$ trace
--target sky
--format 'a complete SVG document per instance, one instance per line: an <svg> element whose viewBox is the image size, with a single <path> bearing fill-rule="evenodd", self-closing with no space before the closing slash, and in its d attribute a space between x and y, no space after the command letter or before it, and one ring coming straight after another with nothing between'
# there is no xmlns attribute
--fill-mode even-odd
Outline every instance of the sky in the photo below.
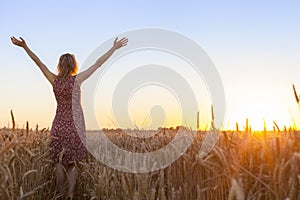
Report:
<svg viewBox="0 0 300 200"><path fill-rule="evenodd" d="M56 101L50 84L22 49L11 45L10 36L23 37L31 48L48 67L55 74L59 56L66 52L74 53L80 67L95 49L104 42L122 33L137 29L151 27L175 31L191 39L201 46L213 62L221 78L224 88L226 104L225 120L219 123L221 129L234 129L236 121L243 127L247 117L253 129L263 129L264 120L268 129L272 129L274 120L280 127L296 125L300 128L299 108L293 96L292 83L300 90L300 41L299 37L300 33L300 1L294 1L180 1L83 1L44 1L0 1L0 8L0 81L0 127L11 126L10 109L14 112L17 124L21 128L29 121L30 126L34 128L37 123L41 127L50 127L55 115ZM180 114L182 108L175 95L158 86L150 86L134 93L128 105L132 123L139 127L174 126L184 120ZM111 112L111 103L109 96L102 100L103 94L107 94L114 89L112 82L107 81L103 91L99 85L94 95L95 102L94 109L100 127L112 128L116 126L115 117ZM170 63L181 63L175 58L161 53L144 51L141 55L137 53L130 55L119 60L111 67L110 76L116 83L122 78L118 72L118 65L124 65L124 72L135 64L144 63L150 56L154 63L160 62L165 63L168 57ZM209 126L211 101L208 90L205 86L205 82L200 80L200 84L191 85L199 101L200 122L201 128ZM96 129L95 125L89 125L87 113L85 116L88 129ZM151 121L161 121L151 125ZM188 72L184 77L189 80ZM195 122L184 122L189 125ZM196 116L196 111L190 115ZM152 119L148 116L157 117Z"/></svg>

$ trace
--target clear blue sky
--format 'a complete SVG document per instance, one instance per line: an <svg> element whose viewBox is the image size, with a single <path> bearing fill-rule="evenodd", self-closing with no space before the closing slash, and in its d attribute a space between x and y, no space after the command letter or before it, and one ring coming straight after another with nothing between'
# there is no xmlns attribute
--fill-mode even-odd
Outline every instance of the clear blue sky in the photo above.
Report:
<svg viewBox="0 0 300 200"><path fill-rule="evenodd" d="M71 52L76 55L78 62L82 64L91 52L104 41L119 33L143 27L156 27L174 30L191 38L204 48L215 64L223 81L227 104L227 118L224 126L232 127L236 121L243 123L246 116L253 124L254 128L261 128L263 117L267 122L278 121L280 126L290 123L292 117L299 120L296 106L290 84L295 83L300 92L300 25L300 1L294 1L157 1L138 1L133 1L0 1L0 65L1 69L0 78L0 126L6 126L10 120L9 110L13 109L20 128L28 120L32 125L39 124L43 127L50 127L55 113L55 101L51 86L42 75L39 70L21 49L15 47L10 43L9 36L23 36L32 49L52 71L56 72L56 67L59 56L65 52Z"/></svg>

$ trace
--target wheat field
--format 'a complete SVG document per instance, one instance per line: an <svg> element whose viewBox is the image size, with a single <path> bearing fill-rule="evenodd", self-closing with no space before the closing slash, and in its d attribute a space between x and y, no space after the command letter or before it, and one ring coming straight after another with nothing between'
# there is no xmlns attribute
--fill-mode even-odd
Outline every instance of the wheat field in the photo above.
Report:
<svg viewBox="0 0 300 200"><path fill-rule="evenodd" d="M277 199L300 199L300 132L294 130L270 132L253 132L249 131L220 131L220 137L216 145L206 157L199 159L198 154L206 133L204 131L195 133L193 143L181 157L166 168L146 173L127 173L115 170L106 166L90 155L84 160L78 164L79 176L75 191L75 199L158 199L163 200L167 199L190 200L205 199L266 199L270 200ZM1 186L0 199L56 199L54 170L55 166L49 155L50 131L45 129L41 130L29 130L28 123L25 129L12 129L4 128L0 129L0 174ZM152 140L141 142L141 138L129 137L115 130L106 130L106 135L116 144L122 148L132 151L141 152L149 152L166 145L173 137L176 130L164 129L164 133L160 133L150 138Z"/></svg>

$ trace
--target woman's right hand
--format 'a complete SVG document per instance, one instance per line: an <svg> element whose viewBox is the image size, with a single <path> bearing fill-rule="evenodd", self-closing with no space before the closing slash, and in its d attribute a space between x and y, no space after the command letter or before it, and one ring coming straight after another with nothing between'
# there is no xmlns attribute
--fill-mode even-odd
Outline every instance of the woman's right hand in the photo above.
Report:
<svg viewBox="0 0 300 200"><path fill-rule="evenodd" d="M12 43L17 46L23 47L23 48L27 46L26 42L25 41L21 36L20 39L16 39L13 35L11 38Z"/></svg>
<svg viewBox="0 0 300 200"><path fill-rule="evenodd" d="M128 41L128 38L124 37L122 39L118 40L118 37L116 37L113 44L113 49L116 50L127 45Z"/></svg>

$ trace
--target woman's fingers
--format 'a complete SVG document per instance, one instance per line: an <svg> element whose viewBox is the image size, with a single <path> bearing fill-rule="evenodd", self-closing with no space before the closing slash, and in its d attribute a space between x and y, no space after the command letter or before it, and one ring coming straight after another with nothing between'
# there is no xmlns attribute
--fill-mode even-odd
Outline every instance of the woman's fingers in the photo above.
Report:
<svg viewBox="0 0 300 200"><path fill-rule="evenodd" d="M122 42L122 46L126 46L128 42L128 39L126 39Z"/></svg>
<svg viewBox="0 0 300 200"><path fill-rule="evenodd" d="M20 40L16 38L13 36L11 38L12 43L19 46L24 46L25 42L25 40L21 37L20 36Z"/></svg>
<svg viewBox="0 0 300 200"><path fill-rule="evenodd" d="M122 47L127 45L128 39L125 37L121 38L119 41L117 36L114 41L114 45L116 49L118 49Z"/></svg>
<svg viewBox="0 0 300 200"><path fill-rule="evenodd" d="M16 40L16 38L12 36L11 39L11 41L15 42Z"/></svg>
<svg viewBox="0 0 300 200"><path fill-rule="evenodd" d="M18 42L16 38L15 37L11 37L11 42L12 40L13 44L17 44Z"/></svg>
<svg viewBox="0 0 300 200"><path fill-rule="evenodd" d="M12 41L17 41L17 39L13 36L11 37Z"/></svg>
<svg viewBox="0 0 300 200"><path fill-rule="evenodd" d="M118 39L118 37L116 37L114 41L114 43L116 43Z"/></svg>
<svg viewBox="0 0 300 200"><path fill-rule="evenodd" d="M128 41L128 38L124 37L119 41L121 45L122 46L126 46Z"/></svg>
<svg viewBox="0 0 300 200"><path fill-rule="evenodd" d="M125 37L124 37L119 41L121 42L125 42L129 40Z"/></svg>

